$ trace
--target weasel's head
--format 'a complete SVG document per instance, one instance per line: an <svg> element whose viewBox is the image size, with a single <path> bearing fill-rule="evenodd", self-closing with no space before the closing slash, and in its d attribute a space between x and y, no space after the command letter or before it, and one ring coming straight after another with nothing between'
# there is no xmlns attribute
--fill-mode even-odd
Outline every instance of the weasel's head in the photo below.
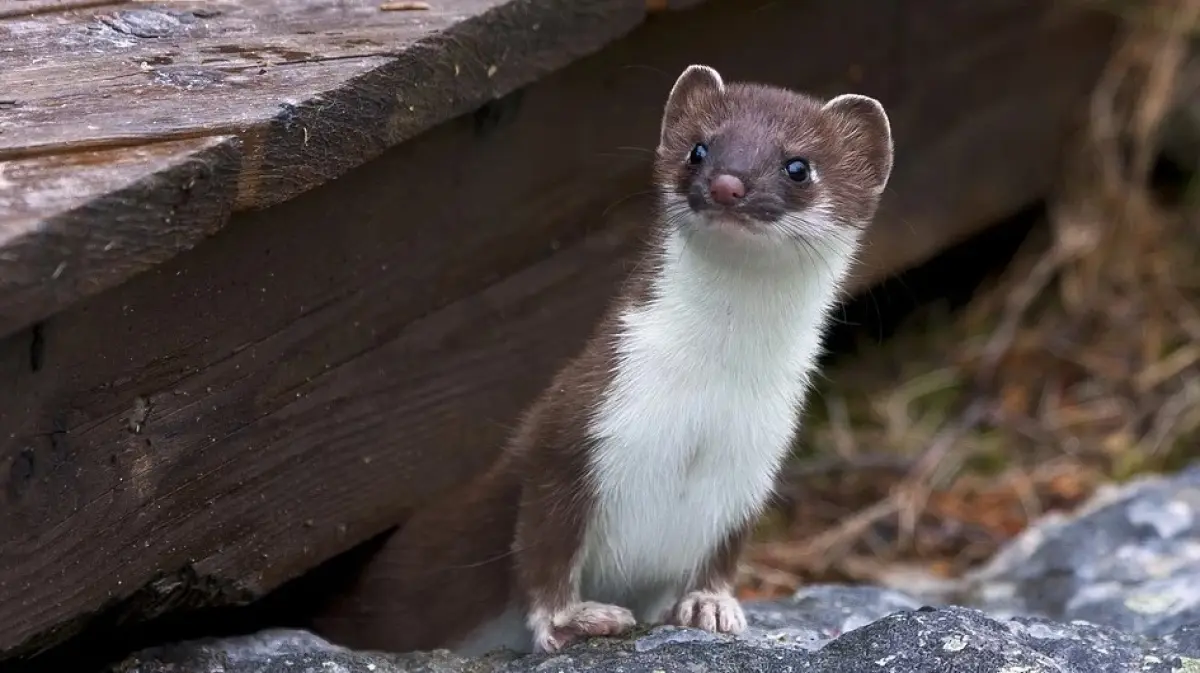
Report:
<svg viewBox="0 0 1200 673"><path fill-rule="evenodd" d="M714 229L742 236L798 239L811 243L823 238L852 238L871 221L892 169L893 147L889 120L882 105L873 98L848 93L824 102L783 88L749 83L725 83L718 72L706 66L690 65L676 81L665 107L655 161L655 181L660 192L667 221L676 227Z"/></svg>

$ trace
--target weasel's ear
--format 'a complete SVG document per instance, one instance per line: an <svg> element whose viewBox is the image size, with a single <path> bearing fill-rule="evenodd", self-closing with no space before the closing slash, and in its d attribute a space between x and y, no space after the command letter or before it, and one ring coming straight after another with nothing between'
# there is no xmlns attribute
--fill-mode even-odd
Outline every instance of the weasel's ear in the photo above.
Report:
<svg viewBox="0 0 1200 673"><path fill-rule="evenodd" d="M847 160L851 169L862 176L871 189L877 193L882 192L889 180L893 165L894 153L890 122L882 104L874 98L855 94L842 94L825 103L824 111L833 117L839 134L847 141Z"/></svg>
<svg viewBox="0 0 1200 673"><path fill-rule="evenodd" d="M713 68L703 65L690 65L683 72L676 81L669 94L664 111L660 131L660 139L667 129L677 123L686 110L689 102L695 99L698 94L707 93L711 95L718 95L724 91L725 85L721 75Z"/></svg>

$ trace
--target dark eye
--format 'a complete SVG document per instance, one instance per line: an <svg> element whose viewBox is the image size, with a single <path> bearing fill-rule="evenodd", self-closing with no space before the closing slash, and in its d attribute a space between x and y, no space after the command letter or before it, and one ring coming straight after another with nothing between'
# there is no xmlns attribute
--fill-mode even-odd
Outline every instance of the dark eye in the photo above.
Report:
<svg viewBox="0 0 1200 673"><path fill-rule="evenodd" d="M784 165L784 171L791 180L801 183L806 182L810 179L811 171L808 161L802 158L791 158Z"/></svg>
<svg viewBox="0 0 1200 673"><path fill-rule="evenodd" d="M708 156L708 147L703 143L697 143L691 150L688 156L688 162L693 165L701 163Z"/></svg>

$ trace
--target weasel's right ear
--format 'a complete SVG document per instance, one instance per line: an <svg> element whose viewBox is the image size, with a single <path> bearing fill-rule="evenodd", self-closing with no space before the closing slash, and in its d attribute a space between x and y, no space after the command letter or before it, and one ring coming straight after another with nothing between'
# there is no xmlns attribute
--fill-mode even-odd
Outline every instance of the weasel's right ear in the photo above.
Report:
<svg viewBox="0 0 1200 673"><path fill-rule="evenodd" d="M707 93L713 95L719 95L724 91L725 85L721 75L713 68L703 65L689 65L676 81L669 94L665 108L660 129L660 140L665 134L667 129L676 124L684 114L689 104L699 94Z"/></svg>
<svg viewBox="0 0 1200 673"><path fill-rule="evenodd" d="M823 108L825 112L832 115L839 133L848 143L847 160L853 171L858 172L872 190L878 193L882 192L890 177L894 159L893 141L889 118L882 104L874 98L856 94L842 94L828 101Z"/></svg>

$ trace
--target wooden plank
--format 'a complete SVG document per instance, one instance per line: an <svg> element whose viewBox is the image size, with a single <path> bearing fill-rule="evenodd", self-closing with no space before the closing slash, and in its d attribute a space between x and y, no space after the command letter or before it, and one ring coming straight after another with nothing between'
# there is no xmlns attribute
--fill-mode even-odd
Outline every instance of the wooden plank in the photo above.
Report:
<svg viewBox="0 0 1200 673"><path fill-rule="evenodd" d="M75 9L84 9L101 6L122 4L133 0L0 0L0 18L21 17L28 17L46 13L59 12Z"/></svg>
<svg viewBox="0 0 1200 673"><path fill-rule="evenodd" d="M182 0L159 7L140 5L4 20L0 28L11 36L0 56L0 89L19 96L0 124L0 157L24 156L78 147L138 143L145 139L231 132L246 136L256 132L266 144L253 195L241 194L239 205L266 205L296 194L441 121L470 110L594 50L638 24L645 9L637 0L538 0L440 0L423 12L381 12L379 0L262 0L220 3L207 0ZM285 179L269 173L284 168L302 169L300 174ZM259 182L278 179L281 192ZM304 154L318 167L304 167Z"/></svg>
<svg viewBox="0 0 1200 673"><path fill-rule="evenodd" d="M0 657L53 644L103 608L126 609L143 616L178 604L246 601L375 533L486 462L506 435L516 413L581 339L624 269L622 251L640 238L645 189L662 100L676 73L689 62L711 62L731 78L756 78L827 94L854 89L881 97L893 115L899 147L895 181L873 234L867 276L891 259L919 260L923 241L968 232L1035 199L1051 178L1059 130L1103 63L1112 26L1108 18L1058 10L1038 0L978 2L977 13L953 12L954 0L851 0L842 4L716 0L646 25L608 48L522 90L399 146L331 183L268 209L233 216L235 222L196 248L0 343L0 458ZM953 17L933 32L908 15ZM813 59L790 58L797 43L812 45ZM32 372L28 355L39 348L43 366Z"/></svg>
<svg viewBox="0 0 1200 673"><path fill-rule="evenodd" d="M225 390L196 388L192 379L166 393L179 401L167 404L159 394L136 399L126 412L100 422L105 427L54 430L14 455L7 482L9 502L20 501L20 510L5 514L4 531L26 534L7 541L0 552L5 573L0 588L6 599L0 618L7 627L5 650L31 636L30 626L59 623L78 604L100 605L137 590L144 617L190 601L196 605L246 601L396 520L396 507L431 494L423 479L454 458L448 445L397 451L385 444L358 447L361 436L443 433L462 416L493 420L498 409L511 415L514 399L531 396L533 379L511 385L511 361L524 361L541 371L566 355L597 315L608 286L620 270L611 264L615 251L635 237L599 236L411 325L368 360L357 361L314 384L321 393L312 397L309 385L261 392L258 403L276 409L252 428L227 428L224 419L214 425ZM468 425L455 434L465 444L488 441L497 429ZM69 464L108 465L102 482L85 473L64 474ZM382 474L403 490L381 500L376 479ZM116 440L90 459L76 453L101 438ZM259 433L292 435L289 427L306 429L283 447ZM76 625L69 623L34 644L44 646L67 636ZM365 494L386 510L375 513L363 508ZM179 436L202 426L204 437ZM379 407L385 397L398 406L393 410ZM95 561L103 562L103 582L98 579ZM64 336L56 332L45 336L52 344ZM450 407L446 395L461 395Z"/></svg>
<svg viewBox="0 0 1200 673"><path fill-rule="evenodd" d="M237 142L228 136L149 144L130 148L89 151L0 162L0 321L0 333L6 333L47 316L46 307L62 305L108 288L191 247L210 234L230 215L237 161ZM93 226L104 221L108 226Z"/></svg>
<svg viewBox="0 0 1200 673"><path fill-rule="evenodd" d="M476 108L605 45L640 22L646 9L642 0L436 0L426 12L381 11L379 0L173 0L169 3L7 1L0 4L0 160L11 161L226 135L239 139L243 152L230 187L235 210L260 207L283 201L335 177L436 124ZM149 238L126 247L133 259L112 253L84 260L81 265L107 280L82 280L76 285L84 295L145 266L135 251L157 245ZM91 180L85 199L109 204L96 209L106 217L78 224L83 230L65 236L107 236L106 229L138 215L137 204L103 191L104 185ZM0 305L24 304L12 314L40 318L61 309L82 294L0 295ZM214 221L195 224L203 232L219 229L228 219L213 210ZM167 199L182 187L160 179L158 199ZM22 325L0 321L0 336ZM49 221L54 212L29 213L24 216ZM29 252L0 248L0 259Z"/></svg>

